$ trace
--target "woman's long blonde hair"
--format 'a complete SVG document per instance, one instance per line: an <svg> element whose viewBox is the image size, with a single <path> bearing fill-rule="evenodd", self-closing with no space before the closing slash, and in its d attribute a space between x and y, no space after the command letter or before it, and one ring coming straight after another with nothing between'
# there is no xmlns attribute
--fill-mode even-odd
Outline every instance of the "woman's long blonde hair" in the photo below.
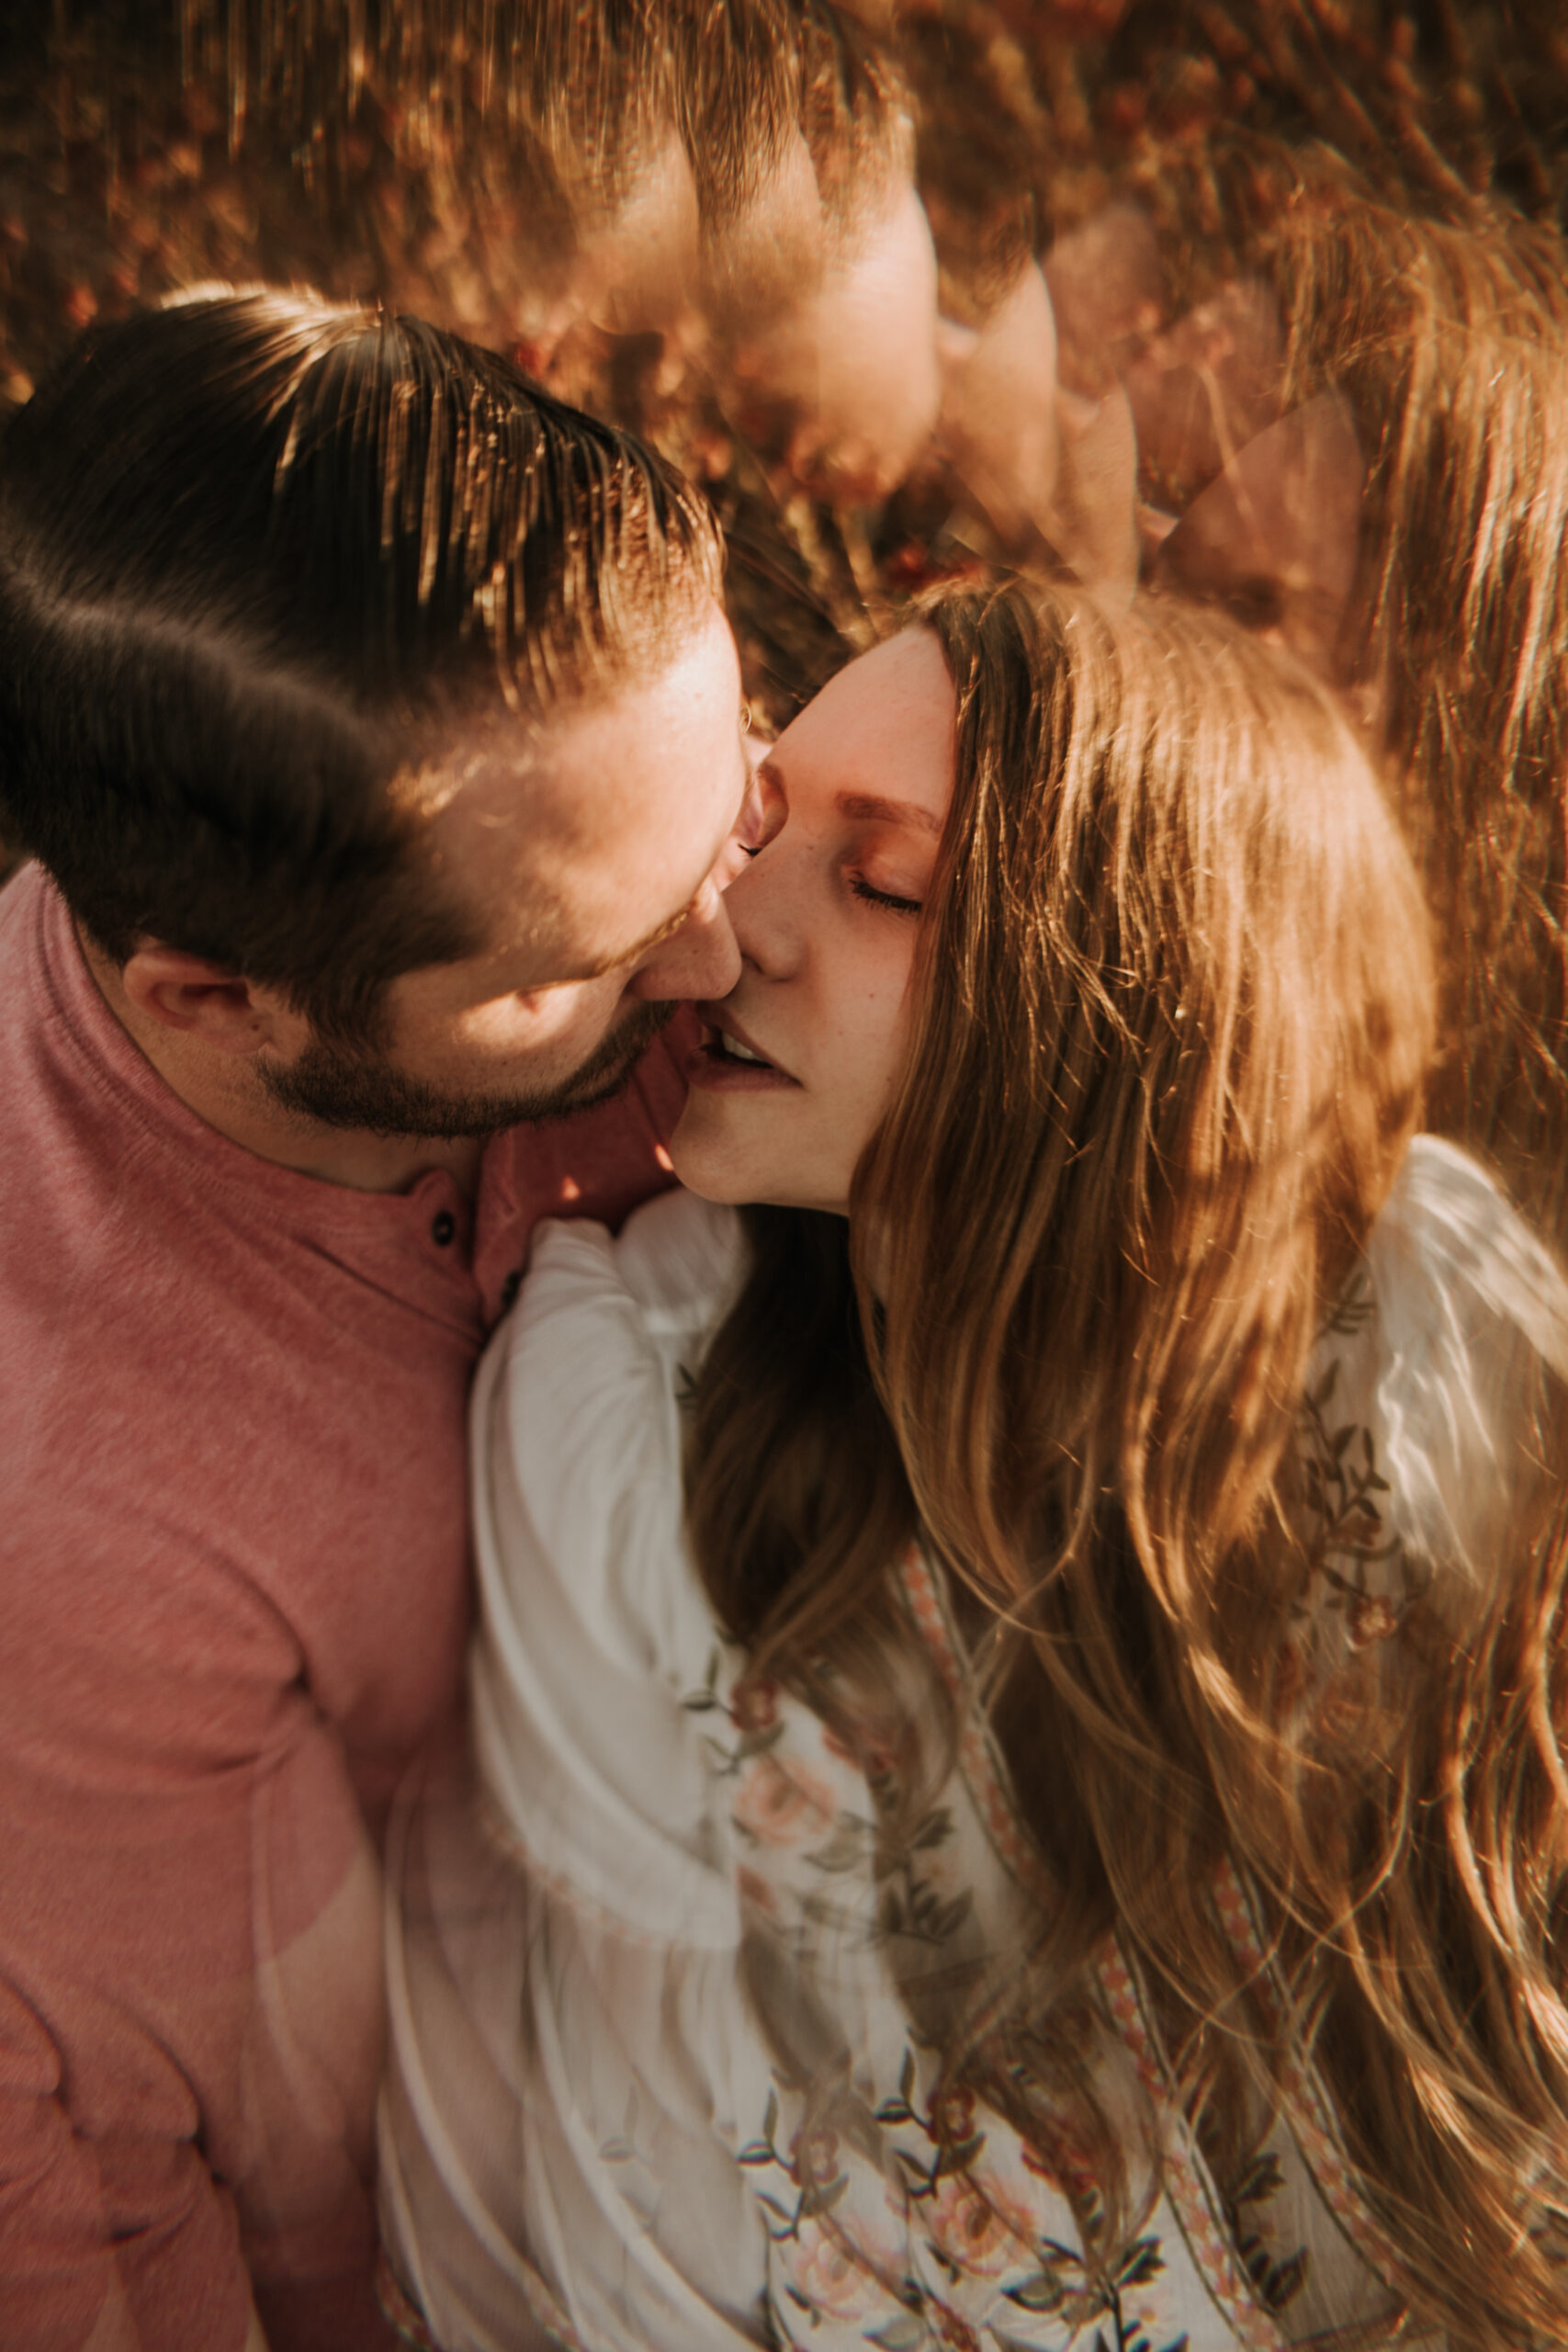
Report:
<svg viewBox="0 0 1568 2352"><path fill-rule="evenodd" d="M1015 587L944 594L926 609L958 692L953 805L920 943L911 1040L897 1099L858 1170L850 1222L753 1210L754 1270L699 1377L687 1487L694 1545L717 1610L774 1669L809 1682L825 1656L874 1671L890 1637L888 1563L913 1529L991 1622L998 1727L1063 1895L1030 1981L1070 2000L1074 1973L1112 1924L1160 1993L1177 2071L1208 2144L1221 2149L1258 2082L1289 2111L1294 2067L1314 2041L1412 2316L1475 2346L1562 2340L1568 2297L1546 2230L1562 2175L1568 2020L1551 1947L1563 1879L1554 1654L1564 1548L1545 1542L1452 1656L1436 1643L1419 1701L1376 1757L1294 1747L1272 1704L1303 1555L1291 1533L1291 1445L1314 1336L1358 1257L1414 1127L1432 1046L1433 967L1424 902L1392 817L1329 695L1216 617L1153 604L1113 631L1081 600ZM1224 1857L1258 1888L1298 2024L1268 2026L1213 1898Z"/></svg>

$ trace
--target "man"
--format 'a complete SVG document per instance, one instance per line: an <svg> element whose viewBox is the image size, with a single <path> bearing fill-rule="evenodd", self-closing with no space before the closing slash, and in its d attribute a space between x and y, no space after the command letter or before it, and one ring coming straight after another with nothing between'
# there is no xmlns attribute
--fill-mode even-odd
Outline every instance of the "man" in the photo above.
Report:
<svg viewBox="0 0 1568 2352"><path fill-rule="evenodd" d="M509 1298L535 1217L559 1207L614 1216L663 1181L660 1137L680 1097L660 1002L723 993L739 967L720 895L751 825L734 651L718 601L719 547L700 505L649 452L537 392L502 363L419 324L259 293L199 300L101 331L14 420L0 450L0 837L39 859L0 897L0 2339L14 2352L232 2352L382 2344L367 2180L381 2027L376 1833L397 1780L457 1693L466 1621L465 1388L486 1330Z"/></svg>

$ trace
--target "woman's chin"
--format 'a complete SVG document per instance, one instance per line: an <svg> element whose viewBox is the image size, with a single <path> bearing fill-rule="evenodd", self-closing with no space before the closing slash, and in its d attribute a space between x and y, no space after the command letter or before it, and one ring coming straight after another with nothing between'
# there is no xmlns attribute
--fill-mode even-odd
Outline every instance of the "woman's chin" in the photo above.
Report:
<svg viewBox="0 0 1568 2352"><path fill-rule="evenodd" d="M686 1190L716 1204L816 1208L847 1216L847 1207L822 1196L833 1187L813 1179L802 1169L793 1171L752 1148L744 1148L724 1121L694 1101L684 1110L667 1148L675 1177Z"/></svg>
<svg viewBox="0 0 1568 2352"><path fill-rule="evenodd" d="M716 1204L740 1205L759 1199L754 1169L748 1164L748 1157L726 1147L728 1139L711 1131L715 1124L701 1106L689 1102L668 1143L669 1159L678 1181L686 1190Z"/></svg>

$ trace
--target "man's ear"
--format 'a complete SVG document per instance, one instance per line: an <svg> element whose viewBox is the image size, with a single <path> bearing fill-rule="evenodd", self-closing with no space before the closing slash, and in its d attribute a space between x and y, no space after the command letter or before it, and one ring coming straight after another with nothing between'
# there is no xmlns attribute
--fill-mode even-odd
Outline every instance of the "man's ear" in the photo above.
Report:
<svg viewBox="0 0 1568 2352"><path fill-rule="evenodd" d="M244 1057L266 1046L290 1057L305 1040L309 1024L277 989L253 982L223 967L153 941L136 948L119 976L127 997L145 1018L217 1052Z"/></svg>

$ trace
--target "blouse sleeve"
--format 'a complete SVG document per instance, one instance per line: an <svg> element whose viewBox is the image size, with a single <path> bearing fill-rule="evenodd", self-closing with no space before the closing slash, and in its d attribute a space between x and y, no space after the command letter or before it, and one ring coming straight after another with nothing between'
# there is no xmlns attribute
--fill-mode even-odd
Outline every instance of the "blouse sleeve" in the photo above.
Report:
<svg viewBox="0 0 1568 2352"><path fill-rule="evenodd" d="M473 1406L474 1507L481 1614L473 1654L473 1756L463 1770L433 1779L400 1820L389 1862L390 2064L381 2118L382 2223L392 2267L446 2352L511 2352L552 2339L609 2352L728 2352L765 2338L766 2241L738 2154L739 2116L758 2107L769 2064L742 1995L738 1911L722 1800L704 1744L717 1674L716 1634L682 1548L678 1380L710 1320L736 1248L732 1224L683 1195L640 1211L619 1241L588 1222L543 1228L517 1311L483 1363Z"/></svg>
<svg viewBox="0 0 1568 2352"><path fill-rule="evenodd" d="M734 1243L732 1228L689 1195L672 1195L643 1211L619 1243L590 1222L544 1227L517 1311L482 1365L473 1408L474 1523L481 1614L471 1663L476 1749L488 1798L537 1869L641 1932L696 1946L732 1949L736 1935L733 1891L715 1839L713 1787L693 1702L705 1684L715 1637L710 1611L683 1555L678 1386L683 1355L694 1354ZM677 1307L682 1261L692 1283Z"/></svg>
<svg viewBox="0 0 1568 2352"><path fill-rule="evenodd" d="M1446 1645L1459 1639L1518 1555L1553 1469L1561 1476L1562 1382L1568 1378L1568 1287L1548 1251L1478 1163L1444 1140L1421 1136L1413 1142L1358 1271L1315 1347L1295 1440L1305 1571L1278 1700L1304 1736L1339 1747L1382 1741L1406 1716L1410 1675L1423 1673L1428 1638L1408 1638L1422 1623Z"/></svg>
<svg viewBox="0 0 1568 2352"><path fill-rule="evenodd" d="M1528 1499L1539 1476L1551 1381L1568 1382L1568 1284L1546 1248L1476 1161L1438 1137L1416 1137L1371 1238L1367 1259L1376 1308L1373 1341L1374 1414L1389 1487L1388 1512L1406 1550L1479 1586L1492 1573L1511 1511Z"/></svg>

